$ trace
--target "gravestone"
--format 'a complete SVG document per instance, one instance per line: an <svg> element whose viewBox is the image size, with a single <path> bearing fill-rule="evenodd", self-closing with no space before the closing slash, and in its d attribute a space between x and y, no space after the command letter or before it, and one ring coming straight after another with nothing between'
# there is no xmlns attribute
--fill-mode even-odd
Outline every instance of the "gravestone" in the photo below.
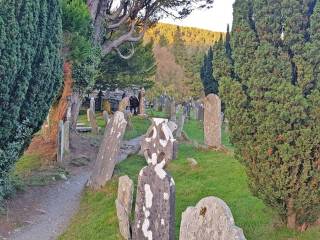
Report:
<svg viewBox="0 0 320 240"><path fill-rule="evenodd" d="M169 121L167 124L171 131L173 135L174 135L178 128L178 125L174 122L173 121Z"/></svg>
<svg viewBox="0 0 320 240"><path fill-rule="evenodd" d="M166 97L164 103L164 112L169 116L170 116L171 110L171 102L168 97Z"/></svg>
<svg viewBox="0 0 320 240"><path fill-rule="evenodd" d="M132 180L127 176L123 176L119 178L118 190L118 194L117 198L115 202L116 203L117 215L119 222L119 228L120 232L124 239L128 240L131 239L130 223L130 219L132 207L133 199L134 184Z"/></svg>
<svg viewBox="0 0 320 240"><path fill-rule="evenodd" d="M118 107L118 111L122 112L126 112L125 111L129 105L129 97L124 97L120 102Z"/></svg>
<svg viewBox="0 0 320 240"><path fill-rule="evenodd" d="M89 110L89 117L91 129L91 132L94 134L98 134L98 127L96 119L94 112L90 109Z"/></svg>
<svg viewBox="0 0 320 240"><path fill-rule="evenodd" d="M70 121L65 121L67 122L64 122L64 148L65 151L68 152L70 151Z"/></svg>
<svg viewBox="0 0 320 240"><path fill-rule="evenodd" d="M176 107L175 102L173 99L170 104L170 120L174 122L176 122Z"/></svg>
<svg viewBox="0 0 320 240"><path fill-rule="evenodd" d="M127 123L124 117L124 113L117 111L107 125L105 131L94 166L93 171L88 183L89 186L94 189L98 189L106 184L105 183L111 179L120 149L121 144L126 127Z"/></svg>
<svg viewBox="0 0 320 240"><path fill-rule="evenodd" d="M220 199L215 197L208 197L199 201L199 203L194 207L188 207L182 214L182 218L180 228L180 240L245 240L242 229L238 228L235 224L234 219L230 210L226 203Z"/></svg>
<svg viewBox="0 0 320 240"><path fill-rule="evenodd" d="M150 240L154 239L169 240L174 240L175 220L175 185L172 177L163 169L167 163L171 160L172 156L173 146L174 141L166 119L153 119L153 124L149 129L144 140L142 142L141 147L148 164L148 166L141 169L139 174L135 212L135 219L133 227L133 240Z"/></svg>
<svg viewBox="0 0 320 240"><path fill-rule="evenodd" d="M90 122L90 108L88 108L87 111L87 121Z"/></svg>
<svg viewBox="0 0 320 240"><path fill-rule="evenodd" d="M140 91L139 96L139 115L145 116L145 90L143 87Z"/></svg>
<svg viewBox="0 0 320 240"><path fill-rule="evenodd" d="M197 112L197 119L198 121L202 121L203 123L204 119L204 106L201 104L199 104L197 108L198 109Z"/></svg>
<svg viewBox="0 0 320 240"><path fill-rule="evenodd" d="M160 107L160 105L159 98L157 97L154 99L153 108L155 111L159 111Z"/></svg>
<svg viewBox="0 0 320 240"><path fill-rule="evenodd" d="M177 124L178 126L176 133L176 138L179 139L181 138L184 126L185 119L185 115L182 113L181 113L178 118Z"/></svg>
<svg viewBox="0 0 320 240"><path fill-rule="evenodd" d="M64 132L64 125L63 120L60 120L59 123L58 128L57 145L57 161L59 164L63 164L64 160L64 148L65 148L64 144L65 139Z"/></svg>
<svg viewBox="0 0 320 240"><path fill-rule="evenodd" d="M103 111L103 117L106 124L108 123L109 119L109 115L107 111Z"/></svg>
<svg viewBox="0 0 320 240"><path fill-rule="evenodd" d="M209 94L206 98L205 96L204 105L204 126L205 144L209 146L209 147L218 148L221 146L221 124L222 126L221 119L221 101L217 95L213 94Z"/></svg>
<svg viewBox="0 0 320 240"><path fill-rule="evenodd" d="M94 97L91 97L90 100L90 108L93 112L95 115L95 101Z"/></svg>

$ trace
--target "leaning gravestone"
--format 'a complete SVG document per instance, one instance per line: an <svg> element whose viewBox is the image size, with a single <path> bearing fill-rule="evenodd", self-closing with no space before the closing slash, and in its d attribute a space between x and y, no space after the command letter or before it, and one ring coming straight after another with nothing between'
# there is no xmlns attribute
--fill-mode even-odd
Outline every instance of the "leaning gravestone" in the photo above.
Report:
<svg viewBox="0 0 320 240"><path fill-rule="evenodd" d="M129 97L124 97L120 102L118 107L118 111L122 112L126 112L125 111L129 105Z"/></svg>
<svg viewBox="0 0 320 240"><path fill-rule="evenodd" d="M103 139L101 144L99 150L94 166L93 171L88 183L89 186L94 189L98 189L106 184L105 183L111 179L120 149L121 143L126 127L127 123L122 112L117 111L114 115L110 122L106 127Z"/></svg>
<svg viewBox="0 0 320 240"><path fill-rule="evenodd" d="M60 120L59 123L58 128L57 145L57 161L59 164L63 164L64 160L64 151L65 147L64 144L65 139L64 132L64 124L62 120Z"/></svg>
<svg viewBox="0 0 320 240"><path fill-rule="evenodd" d="M119 178L118 190L118 194L117 198L115 202L116 203L117 215L119 222L119 228L120 232L124 239L128 240L131 239L130 223L130 219L132 207L133 197L134 185L132 180L127 176L123 176Z"/></svg>
<svg viewBox="0 0 320 240"><path fill-rule="evenodd" d="M170 240L174 240L175 218L175 185L172 177L163 169L167 163L171 160L173 148L172 134L167 124L167 119L153 119L153 124L147 133L145 138L142 142L141 147L149 166L143 168L139 173L137 193L135 212L135 220L133 228L133 240L154 240L152 239Z"/></svg>
<svg viewBox="0 0 320 240"><path fill-rule="evenodd" d="M68 120L64 122L64 150L67 152L69 152L70 148L70 121Z"/></svg>
<svg viewBox="0 0 320 240"><path fill-rule="evenodd" d="M218 148L221 146L221 124L222 126L221 119L221 101L217 95L213 94L209 94L204 100L204 126L205 144L209 146L209 147Z"/></svg>
<svg viewBox="0 0 320 240"><path fill-rule="evenodd" d="M203 199L194 207L188 207L185 212L182 213L182 218L180 228L180 240L244 240L246 239L241 228L238 228L235 224L234 219L230 210L226 203L220 199L215 197L208 197Z"/></svg>
<svg viewBox="0 0 320 240"><path fill-rule="evenodd" d="M91 128L91 132L94 134L98 134L98 127L96 119L94 112L90 109L89 110L89 117Z"/></svg>

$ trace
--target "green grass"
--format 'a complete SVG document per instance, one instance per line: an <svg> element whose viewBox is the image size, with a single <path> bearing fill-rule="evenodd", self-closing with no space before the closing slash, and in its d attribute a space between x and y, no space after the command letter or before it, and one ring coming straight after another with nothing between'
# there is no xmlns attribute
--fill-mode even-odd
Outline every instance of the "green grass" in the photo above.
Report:
<svg viewBox="0 0 320 240"><path fill-rule="evenodd" d="M98 127L103 128L101 129L105 128L105 121L103 117L102 112L96 112L96 114L95 114ZM78 119L78 123L82 123L86 125L84 126L90 126L90 122L87 120L87 116L86 113L82 112L79 116Z"/></svg>
<svg viewBox="0 0 320 240"><path fill-rule="evenodd" d="M15 165L14 174L22 178L29 176L30 176L33 171L36 171L40 169L41 167L41 157L35 154L24 154Z"/></svg>
<svg viewBox="0 0 320 240"><path fill-rule="evenodd" d="M209 196L215 196L224 200L230 207L237 225L243 229L248 240L313 240L320 239L320 228L313 228L304 233L298 233L287 229L281 222L275 211L268 207L260 200L252 195L248 188L247 179L244 168L239 162L234 159L232 153L226 154L221 152L205 151L201 151L196 149L190 145L179 145L179 154L178 159L173 161L168 165L167 170L173 176L176 183L176 239L178 239L181 216L182 212L189 206L194 206L201 198ZM79 211L73 219L67 230L59 239L64 240L118 240L122 239L119 233L116 213L115 202L117 191L118 177L124 175L128 175L134 182L137 186L137 175L141 168L146 165L144 158L137 156L133 156L116 166L114 178L100 191L96 192L87 189L83 194ZM203 133L201 124L190 120L185 126L185 131L188 132L190 138L201 142L203 138ZM199 162L197 168L191 168L188 164L186 159L190 157L195 159ZM231 147L227 136L223 131L223 142L225 146Z"/></svg>
<svg viewBox="0 0 320 240"><path fill-rule="evenodd" d="M140 136L146 133L151 123L149 119L143 117L137 116L133 116L131 119L132 127L131 129L127 129L127 130L125 133L124 138L125 140L129 140Z"/></svg>

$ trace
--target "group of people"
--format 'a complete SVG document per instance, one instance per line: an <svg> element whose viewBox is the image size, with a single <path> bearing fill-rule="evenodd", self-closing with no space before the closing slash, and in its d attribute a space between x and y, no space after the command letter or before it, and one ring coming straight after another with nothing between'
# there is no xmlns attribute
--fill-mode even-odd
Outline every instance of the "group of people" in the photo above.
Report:
<svg viewBox="0 0 320 240"><path fill-rule="evenodd" d="M129 97L129 108L131 113L135 115L138 115L139 113L139 107L140 103L139 98L134 95L133 95ZM123 93L122 98L122 99L126 97L127 97L126 93Z"/></svg>

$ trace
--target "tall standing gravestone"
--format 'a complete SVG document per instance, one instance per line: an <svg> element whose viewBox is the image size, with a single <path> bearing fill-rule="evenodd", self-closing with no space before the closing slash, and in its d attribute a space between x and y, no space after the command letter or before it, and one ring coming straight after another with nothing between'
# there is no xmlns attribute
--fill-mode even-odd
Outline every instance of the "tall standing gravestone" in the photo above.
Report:
<svg viewBox="0 0 320 240"><path fill-rule="evenodd" d="M93 112L95 115L95 101L94 97L91 97L90 100L90 108Z"/></svg>
<svg viewBox="0 0 320 240"><path fill-rule="evenodd" d="M217 95L213 94L209 94L204 100L204 126L205 144L209 146L209 147L218 148L221 146L221 124L222 126L221 119L221 101L219 97Z"/></svg>
<svg viewBox="0 0 320 240"><path fill-rule="evenodd" d="M64 124L62 120L60 120L59 123L58 128L57 145L57 161L59 164L63 164L64 160L64 153L65 145L64 147L65 142L64 129Z"/></svg>
<svg viewBox="0 0 320 240"><path fill-rule="evenodd" d="M170 104L170 120L174 122L176 122L176 105L174 100L172 100Z"/></svg>
<svg viewBox="0 0 320 240"><path fill-rule="evenodd" d="M184 113L181 113L178 118L178 122L177 123L178 127L176 133L176 138L179 139L181 138L184 126L185 118L185 117Z"/></svg>
<svg viewBox="0 0 320 240"><path fill-rule="evenodd" d="M245 240L242 229L238 228L235 224L234 219L230 210L226 203L220 199L215 197L208 197L203 199L194 207L188 207L185 212L182 213L182 218L180 228L180 240Z"/></svg>
<svg viewBox="0 0 320 240"><path fill-rule="evenodd" d="M94 166L93 171L88 183L89 186L94 189L98 189L104 186L106 182L110 180L113 174L114 169L120 149L121 144L122 140L126 127L127 123L122 112L117 111L114 115L109 124L107 124L103 139L101 144L99 150Z"/></svg>
<svg viewBox="0 0 320 240"><path fill-rule="evenodd" d="M144 116L145 114L145 90L143 87L140 91L139 96L139 115L140 115Z"/></svg>
<svg viewBox="0 0 320 240"><path fill-rule="evenodd" d="M153 124L147 133L145 138L142 142L141 147L149 166L143 168L139 173L137 193L135 212L135 220L133 228L133 240L153 240L157 239L166 240L174 240L175 218L175 185L172 177L163 169L167 163L171 160L173 148L174 139L165 119L153 119Z"/></svg>
<svg viewBox="0 0 320 240"><path fill-rule="evenodd" d="M96 119L94 112L90 109L89 110L89 117L91 128L91 132L94 134L98 134L98 127Z"/></svg>

